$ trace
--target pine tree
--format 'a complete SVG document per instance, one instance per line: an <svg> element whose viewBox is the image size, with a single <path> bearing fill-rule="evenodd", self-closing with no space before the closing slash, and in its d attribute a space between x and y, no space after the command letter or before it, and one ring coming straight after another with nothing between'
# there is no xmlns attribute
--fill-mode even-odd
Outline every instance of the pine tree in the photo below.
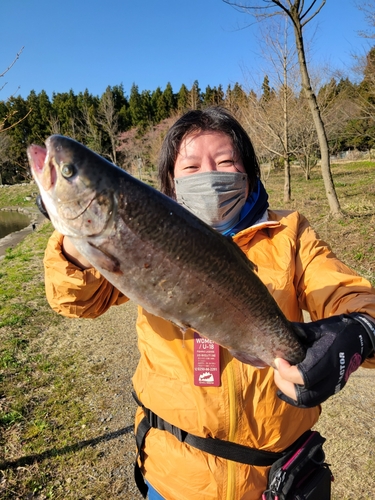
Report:
<svg viewBox="0 0 375 500"><path fill-rule="evenodd" d="M177 95L177 108L180 113L184 112L188 109L189 105L189 92L185 84L182 84L180 89Z"/></svg>
<svg viewBox="0 0 375 500"><path fill-rule="evenodd" d="M170 82L168 82L165 89L163 93L164 100L166 107L167 112L167 116L171 116L172 112L176 110L177 104L177 100L175 95L174 95L172 87Z"/></svg>

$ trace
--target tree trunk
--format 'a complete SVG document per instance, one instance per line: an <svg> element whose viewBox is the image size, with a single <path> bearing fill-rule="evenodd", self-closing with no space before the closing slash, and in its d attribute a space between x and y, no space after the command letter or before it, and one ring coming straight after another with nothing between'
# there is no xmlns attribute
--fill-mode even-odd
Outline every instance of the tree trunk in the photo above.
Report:
<svg viewBox="0 0 375 500"><path fill-rule="evenodd" d="M291 198L291 182L290 161L289 147L288 138L288 121L287 110L288 109L284 108L284 202L290 202Z"/></svg>
<svg viewBox="0 0 375 500"><path fill-rule="evenodd" d="M291 193L290 172L290 163L289 156L288 153L284 159L284 202L290 202L291 198Z"/></svg>
<svg viewBox="0 0 375 500"><path fill-rule="evenodd" d="M312 90L306 62L302 35L300 21L297 16L293 19L294 23L295 38L301 74L302 84L312 115L316 129L321 153L321 168L323 180L331 214L335 216L341 215L341 211L340 206L335 189L330 168L330 162L328 142L323 121L321 116L316 97Z"/></svg>
<svg viewBox="0 0 375 500"><path fill-rule="evenodd" d="M283 102L284 114L284 178L284 202L290 202L291 198L291 182L290 165L289 142L289 131L288 108L288 78L287 69L286 50L284 53L283 69L284 75L284 89L283 96L284 104Z"/></svg>

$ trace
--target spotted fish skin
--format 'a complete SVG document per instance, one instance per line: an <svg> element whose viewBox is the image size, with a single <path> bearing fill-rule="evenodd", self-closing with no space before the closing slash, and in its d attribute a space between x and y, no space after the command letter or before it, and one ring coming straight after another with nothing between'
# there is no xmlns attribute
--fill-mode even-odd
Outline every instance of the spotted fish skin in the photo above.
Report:
<svg viewBox="0 0 375 500"><path fill-rule="evenodd" d="M234 243L217 232L171 199L122 170L71 138L54 135L47 139L45 148L33 144L27 150L32 173L52 222L56 230L69 237L77 249L104 277L129 298L153 314L171 321L184 330L190 327L228 350L239 360L257 367L274 366L275 357L283 357L294 365L303 360L305 353L294 332L292 323L287 320L275 301L254 271L254 266Z"/></svg>

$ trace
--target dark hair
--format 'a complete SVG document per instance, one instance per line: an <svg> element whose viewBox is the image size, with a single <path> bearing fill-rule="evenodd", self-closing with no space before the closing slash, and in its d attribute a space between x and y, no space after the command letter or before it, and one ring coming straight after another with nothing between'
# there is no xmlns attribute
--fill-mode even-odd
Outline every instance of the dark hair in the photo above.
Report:
<svg viewBox="0 0 375 500"><path fill-rule="evenodd" d="M245 130L235 118L224 108L218 106L214 106L199 110L193 110L186 113L173 124L167 133L162 145L159 160L159 176L161 191L169 197L175 198L174 181L174 169L175 163L181 142L186 135L193 132L206 131L217 131L225 133L231 138L234 148L241 158L248 177L250 193L254 190L257 180L260 176L260 169L251 140Z"/></svg>

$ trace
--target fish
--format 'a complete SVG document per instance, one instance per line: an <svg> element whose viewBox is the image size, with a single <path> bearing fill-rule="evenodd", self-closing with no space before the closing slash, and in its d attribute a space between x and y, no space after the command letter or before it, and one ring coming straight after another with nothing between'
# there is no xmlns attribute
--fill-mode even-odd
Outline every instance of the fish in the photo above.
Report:
<svg viewBox="0 0 375 500"><path fill-rule="evenodd" d="M34 144L26 148L32 175L39 189L41 198L55 229L69 238L78 251L111 283L127 297L152 314L165 319L178 326L184 332L191 327L200 335L222 346L241 362L260 368L269 366L276 368L274 360L280 356L295 365L305 358L305 349L299 340L292 322L288 321L263 282L257 276L255 266L235 243L212 228L176 202L156 189L137 179L73 139L59 135L52 135L45 142L46 148Z"/></svg>

